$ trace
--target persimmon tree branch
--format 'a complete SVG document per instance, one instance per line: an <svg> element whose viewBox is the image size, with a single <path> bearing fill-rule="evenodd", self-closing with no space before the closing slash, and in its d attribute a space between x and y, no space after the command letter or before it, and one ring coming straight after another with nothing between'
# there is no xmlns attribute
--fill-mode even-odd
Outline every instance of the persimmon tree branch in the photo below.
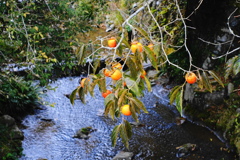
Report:
<svg viewBox="0 0 240 160"><path fill-rule="evenodd" d="M122 26L121 37L119 41L118 40L117 46L113 48L107 47L106 48L103 44L103 40L108 37L108 36L104 38L102 38L100 39L101 43L101 47L100 47L94 51L91 55L87 56L89 57L93 55L97 52L102 49L113 50L114 50L114 52L113 56L112 61L114 61L116 57L117 47L118 49L121 44L124 38L125 34L126 31L125 26L128 25L133 29L135 28L128 22L133 18L147 6L149 6L147 5L151 3L155 0L150 0L146 2L145 2L143 6L138 9L132 14L122 23L121 28Z"/></svg>
<svg viewBox="0 0 240 160"><path fill-rule="evenodd" d="M166 62L163 62L165 63L167 62L168 63L173 66L174 66L179 69L185 72L186 72L188 71L179 66L173 63L169 60L166 52L164 48L163 35L163 29L159 24L156 19L151 12L150 6L148 4L148 9L149 13L152 17L158 28L160 33L161 38L161 42L160 43L162 51L166 59Z"/></svg>
<svg viewBox="0 0 240 160"><path fill-rule="evenodd" d="M184 37L184 45L187 52L189 56L189 64L190 62L189 67L189 72L191 70L192 64L192 57L187 45L187 26L184 19L182 14L177 0L175 0L175 3L177 7L178 12L180 16L182 22L184 26L184 34L185 32Z"/></svg>
<svg viewBox="0 0 240 160"><path fill-rule="evenodd" d="M227 23L229 35L230 33L233 37L232 36L232 40L222 43L216 44L210 42L204 41L205 40L199 38L200 40L209 44L215 45L219 45L223 44L230 43L228 51L224 54L220 56L217 56L211 58L213 59L218 59L224 57L237 51L240 50L240 47L234 49L230 51L232 45L230 44L232 44L234 39L236 38L234 37L240 38L240 36L236 34L235 34L230 25L230 19L234 13L239 9L237 8L229 15Z"/></svg>

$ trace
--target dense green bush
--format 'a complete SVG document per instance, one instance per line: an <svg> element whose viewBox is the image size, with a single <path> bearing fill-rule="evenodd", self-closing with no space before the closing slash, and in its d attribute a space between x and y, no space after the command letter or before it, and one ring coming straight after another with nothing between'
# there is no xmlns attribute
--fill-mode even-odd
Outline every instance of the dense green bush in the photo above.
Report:
<svg viewBox="0 0 240 160"><path fill-rule="evenodd" d="M73 51L74 42L76 35L89 31L93 22L94 17L101 11L101 7L106 1L74 0L73 1L67 0L60 0L36 1L30 0L26 1L4 0L0 2L0 48L0 67L10 63L17 63L25 66L30 65L35 66L29 70L27 78L31 80L33 79L37 79L41 80L41 84L43 85L47 84L52 77L52 71L56 63L61 65L62 69L72 67L72 62L76 59L75 54ZM100 5L95 5L96 3L100 3Z"/></svg>
<svg viewBox="0 0 240 160"><path fill-rule="evenodd" d="M11 130L3 125L0 125L0 144L1 148L0 152L0 156L2 160L17 160L22 154L21 140L16 139L12 139L10 131Z"/></svg>
<svg viewBox="0 0 240 160"><path fill-rule="evenodd" d="M8 114L14 117L23 115L31 111L33 111L34 106L37 105L38 101L39 91L37 87L33 86L31 82L25 81L21 78L17 77L10 77L2 75L0 77L0 83L1 87L0 92L0 110L1 114Z"/></svg>

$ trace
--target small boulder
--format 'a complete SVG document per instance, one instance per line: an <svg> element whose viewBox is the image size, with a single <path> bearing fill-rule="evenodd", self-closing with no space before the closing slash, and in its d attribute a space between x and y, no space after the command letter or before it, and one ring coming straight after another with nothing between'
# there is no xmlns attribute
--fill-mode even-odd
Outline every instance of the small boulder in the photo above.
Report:
<svg viewBox="0 0 240 160"><path fill-rule="evenodd" d="M17 125L14 125L11 130L13 140L14 139L19 139L23 140L24 138L23 132L19 129Z"/></svg>
<svg viewBox="0 0 240 160"><path fill-rule="evenodd" d="M184 144L178 147L175 148L178 149L177 154L176 152L176 157L180 158L188 156L190 153L196 149L196 144L195 144L188 143Z"/></svg>
<svg viewBox="0 0 240 160"><path fill-rule="evenodd" d="M139 122L130 122L131 125L135 127L142 127L146 125Z"/></svg>
<svg viewBox="0 0 240 160"><path fill-rule="evenodd" d="M114 156L112 160L131 160L133 156L133 152L128 152L120 151L115 157Z"/></svg>
<svg viewBox="0 0 240 160"><path fill-rule="evenodd" d="M10 127L14 125L15 125L15 119L8 115L4 115L0 117L0 124L2 124L6 126L6 127Z"/></svg>
<svg viewBox="0 0 240 160"><path fill-rule="evenodd" d="M96 131L96 129L92 129L92 127L84 127L86 128L82 128L77 131L77 133L72 137L74 138L85 139L86 140L90 138L90 135L89 134L95 131Z"/></svg>

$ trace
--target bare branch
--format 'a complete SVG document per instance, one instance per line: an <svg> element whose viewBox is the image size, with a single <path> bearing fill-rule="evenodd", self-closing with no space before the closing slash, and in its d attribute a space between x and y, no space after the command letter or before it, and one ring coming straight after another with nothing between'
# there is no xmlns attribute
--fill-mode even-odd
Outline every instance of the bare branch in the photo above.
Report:
<svg viewBox="0 0 240 160"><path fill-rule="evenodd" d="M199 8L201 5L203 1L204 0L200 0L199 3L199 4L194 10L187 18L187 19L193 15Z"/></svg>
<svg viewBox="0 0 240 160"><path fill-rule="evenodd" d="M201 38L197 38L203 42L208 43L206 44L217 45L215 46L220 45L221 45L229 43L231 43L231 41L227 41L222 43L213 43L205 40Z"/></svg>
<svg viewBox="0 0 240 160"><path fill-rule="evenodd" d="M228 27L230 33L236 37L240 38L240 36L235 34L233 30L232 30L230 26L229 21L232 16L238 9L237 7L233 12L229 15L227 23Z"/></svg>
<svg viewBox="0 0 240 160"><path fill-rule="evenodd" d="M160 32L161 40L161 44L160 42L162 50L162 51L166 59L166 60L169 64L174 66L181 70L184 70L182 71L186 72L188 71L184 69L177 65L173 63L169 60L166 52L165 51L164 47L163 43L164 45L163 40L163 30L162 32L163 29L159 24L151 12L149 5L147 6L148 8L149 14L151 15L158 28ZM166 63L165 61L164 63Z"/></svg>

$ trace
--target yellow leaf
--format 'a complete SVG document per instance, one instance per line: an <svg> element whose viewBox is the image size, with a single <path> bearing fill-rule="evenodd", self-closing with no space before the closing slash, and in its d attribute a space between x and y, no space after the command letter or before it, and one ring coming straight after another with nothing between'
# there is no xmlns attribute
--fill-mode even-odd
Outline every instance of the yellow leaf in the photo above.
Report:
<svg viewBox="0 0 240 160"><path fill-rule="evenodd" d="M174 52L177 51L173 48L167 48L165 51L167 55L169 55Z"/></svg>
<svg viewBox="0 0 240 160"><path fill-rule="evenodd" d="M38 34L42 37L40 38L44 38L44 37L41 32Z"/></svg>
<svg viewBox="0 0 240 160"><path fill-rule="evenodd" d="M22 15L26 18L27 14L31 14L27 12Z"/></svg>
<svg viewBox="0 0 240 160"><path fill-rule="evenodd" d="M38 31L38 27L36 26L34 26L34 28L37 32Z"/></svg>
<svg viewBox="0 0 240 160"><path fill-rule="evenodd" d="M55 58L50 60L55 63L57 62L57 59Z"/></svg>

